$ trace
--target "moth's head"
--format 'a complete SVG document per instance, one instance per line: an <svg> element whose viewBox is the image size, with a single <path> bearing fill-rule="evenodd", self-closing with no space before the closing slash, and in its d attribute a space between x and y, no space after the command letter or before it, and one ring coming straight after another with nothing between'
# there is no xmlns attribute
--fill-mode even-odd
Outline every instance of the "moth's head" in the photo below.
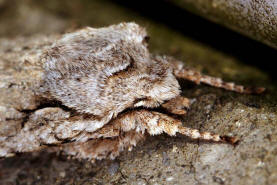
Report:
<svg viewBox="0 0 277 185"><path fill-rule="evenodd" d="M125 39L129 41L133 44L135 44L135 52L129 51L130 56L134 59L134 64L139 72L138 73L139 78L137 79L140 83L139 87L134 88L136 92L142 98L137 101L134 106L136 107L140 106L149 107L157 107L162 103L166 101L174 98L180 94L180 87L178 82L173 74L172 68L166 59L162 57L155 57L150 54L147 48L149 37L146 32L145 28L141 27L137 24L133 23L121 23L117 25L113 25L114 30L118 30L122 34L123 34Z"/></svg>
<svg viewBox="0 0 277 185"><path fill-rule="evenodd" d="M145 75L142 75L141 80L141 84L143 84L143 87L141 91L140 91L143 98L134 105L136 107L142 106L147 107L156 107L163 103L164 102L172 99L176 97L180 94L180 86L176 78L173 73L173 70L171 66L165 58L157 56L158 57L151 57L151 60L149 68L145 71Z"/></svg>
<svg viewBox="0 0 277 185"><path fill-rule="evenodd" d="M122 23L115 25L113 25L113 27L115 30L119 30L120 32L124 34L125 38L133 42L134 41L138 43L139 44L144 44L142 45L147 46L150 38L147 34L146 29L142 27L135 23L131 22L129 23Z"/></svg>

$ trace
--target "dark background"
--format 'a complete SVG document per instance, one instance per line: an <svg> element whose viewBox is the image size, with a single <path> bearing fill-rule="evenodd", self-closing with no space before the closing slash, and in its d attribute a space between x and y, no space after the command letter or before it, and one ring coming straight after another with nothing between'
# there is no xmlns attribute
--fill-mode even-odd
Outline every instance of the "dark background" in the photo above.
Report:
<svg viewBox="0 0 277 185"><path fill-rule="evenodd" d="M218 50L237 58L248 65L252 65L268 73L275 82L277 80L276 67L275 67L277 60L277 54L276 50L264 44L249 38L208 20L187 11L165 0L160 1L134 0L130 1L122 0L115 0L115 2L141 14L141 15L167 25L172 28L191 38L210 46Z"/></svg>

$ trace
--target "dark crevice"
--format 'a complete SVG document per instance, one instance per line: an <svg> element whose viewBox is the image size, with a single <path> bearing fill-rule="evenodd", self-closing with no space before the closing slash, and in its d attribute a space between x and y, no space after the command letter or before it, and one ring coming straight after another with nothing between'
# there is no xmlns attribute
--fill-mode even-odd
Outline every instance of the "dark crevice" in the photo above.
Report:
<svg viewBox="0 0 277 185"><path fill-rule="evenodd" d="M45 108L54 107L58 107L67 112L71 112L75 113L75 110L72 109L62 104L60 101L54 100L41 99L40 101L40 105L34 109L27 109L17 110L20 112L24 113L29 114L41 109Z"/></svg>
<svg viewBox="0 0 277 185"><path fill-rule="evenodd" d="M23 118L23 119L21 123L21 128L24 128L26 122L30 121L29 120L30 115L36 111L44 108L57 107L58 107L67 112L71 112L71 115L73 115L77 114L76 111L65 106L60 102L55 100L48 100L43 98L39 101L41 102L39 106L34 109L28 109L16 110L23 113L27 115Z"/></svg>
<svg viewBox="0 0 277 185"><path fill-rule="evenodd" d="M176 119L182 120L183 119L183 115L180 115L174 114L168 111L167 109L160 106L160 107L151 108L143 107L136 107L128 108L122 111L115 119L119 119L117 118L119 117L126 114L126 113L135 111L146 110L150 112L155 111L153 112L158 112L164 114L165 114ZM110 122L112 122L111 120Z"/></svg>
<svg viewBox="0 0 277 185"><path fill-rule="evenodd" d="M28 122L30 114L27 114L23 119L21 123L21 129L24 128L26 122L27 123Z"/></svg>

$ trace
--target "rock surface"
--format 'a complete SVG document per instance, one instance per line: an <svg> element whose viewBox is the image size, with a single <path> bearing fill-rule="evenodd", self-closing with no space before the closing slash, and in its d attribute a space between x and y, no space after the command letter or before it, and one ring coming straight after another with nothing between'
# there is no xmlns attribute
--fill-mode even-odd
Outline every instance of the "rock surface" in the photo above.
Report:
<svg viewBox="0 0 277 185"><path fill-rule="evenodd" d="M227 27L237 31L252 38L267 44L277 49L277 1L273 0L260 1L252 0L214 0L210 1L202 0L175 0L174 3L181 7Z"/></svg>
<svg viewBox="0 0 277 185"><path fill-rule="evenodd" d="M104 160L92 164L86 161L77 161L49 152L38 152L27 154L21 154L5 159L0 159L0 184L239 184L277 184L277 176L277 85L271 82L267 75L258 69L244 65L236 59L219 52L183 36L166 27L144 19L133 13L106 1L97 1L85 4L75 1L71 4L61 1L49 1L48 7L36 3L31 1L20 1L15 7L27 6L32 8L27 10L41 11L62 22L65 27L57 27L53 30L47 30L43 22L38 21L35 29L31 27L28 33L24 31L11 33L15 38L0 38L0 135L13 134L17 132L28 115L32 110L37 109L40 101L34 95L34 91L39 85L42 73L39 61L39 57L43 49L50 45L59 36L57 32L61 32L85 25L96 26L101 26L124 21L135 21L147 27L148 32L151 37L150 48L152 52L168 54L185 61L188 65L208 74L247 85L264 86L268 88L267 93L259 96L238 94L205 86L198 86L185 82L181 82L184 96L197 99L184 119L184 125L202 130L223 134L235 135L241 139L240 145L234 147L229 145L191 140L183 136L171 137L165 135L150 137L130 152L123 152L121 156L114 161ZM65 7L69 13L63 20L58 16ZM97 19L92 15L102 15ZM7 35L9 31L3 31L3 35ZM11 29L7 24L6 30ZM26 36L29 32L32 36Z"/></svg>

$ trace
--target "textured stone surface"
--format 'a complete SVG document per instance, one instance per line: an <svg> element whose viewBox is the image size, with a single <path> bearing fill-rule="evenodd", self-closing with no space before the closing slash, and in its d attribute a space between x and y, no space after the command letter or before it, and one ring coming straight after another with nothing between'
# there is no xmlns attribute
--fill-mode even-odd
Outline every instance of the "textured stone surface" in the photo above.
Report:
<svg viewBox="0 0 277 185"><path fill-rule="evenodd" d="M277 49L277 0L264 0L260 1L254 0L213 0L209 1L205 0L175 0L174 2L179 6L218 23L228 27L252 38L267 44Z"/></svg>
<svg viewBox="0 0 277 185"><path fill-rule="evenodd" d="M198 86L185 82L181 82L184 95L196 99L184 121L184 125L202 130L225 134L235 135L242 140L236 148L225 144L210 143L191 140L183 136L171 137L164 135L155 137L151 137L130 152L125 152L115 161L103 160L92 164L86 161L77 161L49 152L38 152L27 154L21 154L5 159L0 159L0 184L242 184L277 184L277 94L277 86L269 80L267 75L258 69L244 65L239 61L233 58L183 36L165 27L144 19L111 3L101 1L85 4L75 1L71 5L60 1L51 1L46 5L42 3L38 4L27 1L22 5L33 7L34 11L40 10L62 21L66 27L48 31L43 22L37 22L35 31L30 28L31 37L23 30L17 30L11 35L19 35L13 38L0 38L0 135L8 133L15 134L30 112L38 108L40 100L34 96L34 90L39 84L41 77L41 69L38 60L41 51L59 36L58 32L72 29L72 25L82 26L86 25L100 26L133 20L147 27L149 33L151 37L150 48L152 52L169 54L183 60L188 64L207 74L238 82L247 85L264 86L268 88L268 92L260 96L242 95L202 85ZM64 16L63 9L70 13ZM60 19L59 14L66 18ZM0 7L4 4L0 0ZM22 7L18 3L16 7ZM9 30L9 24L5 29ZM107 15L102 12L109 12Z"/></svg>

